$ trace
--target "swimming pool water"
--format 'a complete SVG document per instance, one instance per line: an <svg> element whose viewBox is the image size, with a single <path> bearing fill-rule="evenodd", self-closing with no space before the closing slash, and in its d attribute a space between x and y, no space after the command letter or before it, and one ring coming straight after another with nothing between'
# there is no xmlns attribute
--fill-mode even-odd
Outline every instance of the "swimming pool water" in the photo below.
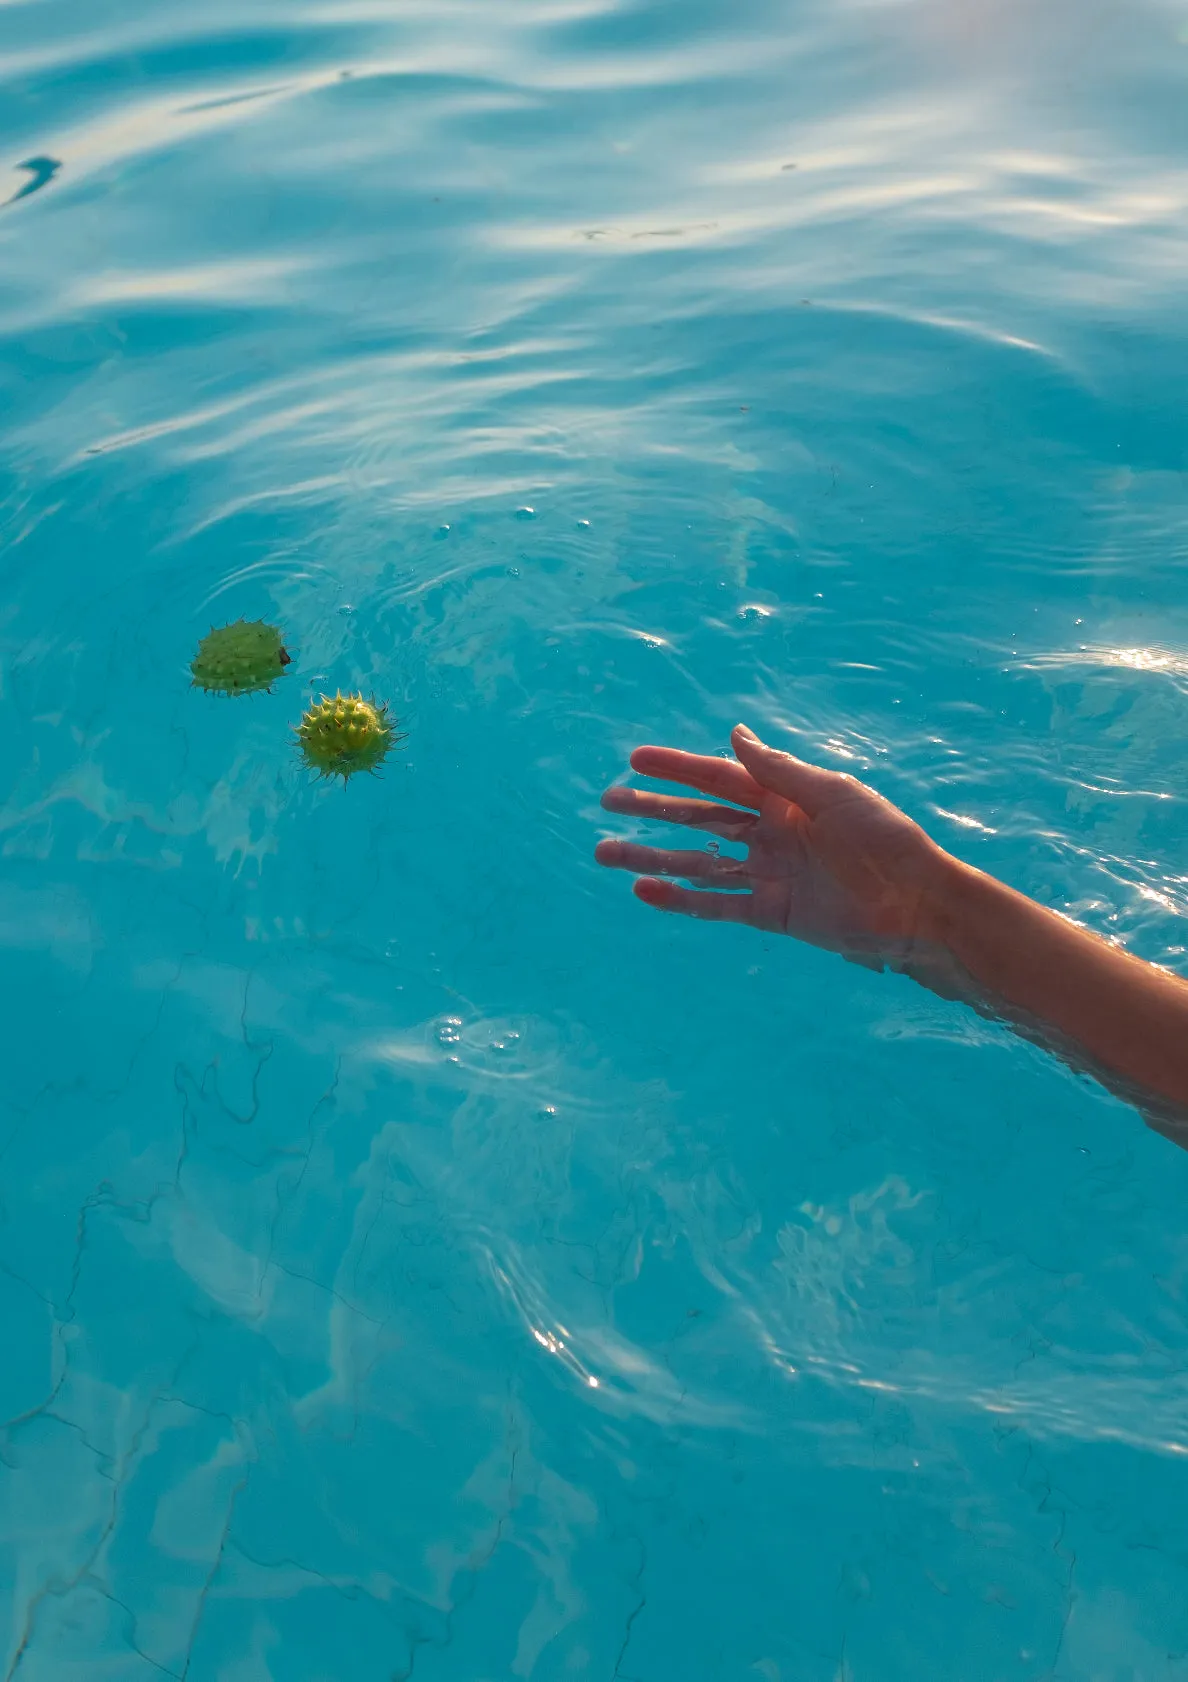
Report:
<svg viewBox="0 0 1188 1682"><path fill-rule="evenodd" d="M1102 1091L955 1005L784 941L656 917L592 861L601 792L640 740L721 751L736 720L875 783L956 852L1154 959L1183 966L1188 905L1188 653L1184 283L1188 268L1188 13L1165 0L735 0L203 0L4 0L0 8L0 544L3 561L0 936L5 1053L0 1128L0 1675L26 1682L554 1682L1157 1682L1188 1678L1188 1158ZM409 738L380 778L318 784L298 763L291 730L309 696L341 686L388 700ZM271 694L218 702L188 687L196 639L241 613L282 625L294 662Z"/></svg>

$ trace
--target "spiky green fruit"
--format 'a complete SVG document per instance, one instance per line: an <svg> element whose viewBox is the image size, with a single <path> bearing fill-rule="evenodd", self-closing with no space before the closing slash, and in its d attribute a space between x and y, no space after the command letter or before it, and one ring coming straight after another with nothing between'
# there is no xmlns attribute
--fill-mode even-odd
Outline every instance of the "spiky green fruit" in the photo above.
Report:
<svg viewBox="0 0 1188 1682"><path fill-rule="evenodd" d="M296 732L306 764L323 776L341 775L345 781L356 772L375 770L399 738L388 717L387 707L364 699L361 693L344 696L339 690L333 699L324 695L305 712Z"/></svg>
<svg viewBox="0 0 1188 1682"><path fill-rule="evenodd" d="M290 662L279 628L260 621L248 622L242 619L234 623L213 629L201 641L190 669L194 685L212 693L234 695L269 689Z"/></svg>

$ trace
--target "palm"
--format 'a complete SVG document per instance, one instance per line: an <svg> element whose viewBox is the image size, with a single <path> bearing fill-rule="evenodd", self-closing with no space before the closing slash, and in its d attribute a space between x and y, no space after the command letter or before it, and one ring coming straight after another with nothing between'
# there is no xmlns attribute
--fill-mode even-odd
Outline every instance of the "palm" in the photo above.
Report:
<svg viewBox="0 0 1188 1682"><path fill-rule="evenodd" d="M872 791L850 778L773 753L739 731L734 744L747 764L660 748L640 748L631 758L635 770L730 800L733 805L617 787L607 791L603 804L615 812L677 824L747 846L746 859L718 856L712 851L660 848L619 841L601 842L597 857L607 865L643 873L635 891L650 904L700 917L742 922L853 955L889 956L913 942L920 899L940 851L912 821ZM660 879L674 877L693 883L691 890Z"/></svg>

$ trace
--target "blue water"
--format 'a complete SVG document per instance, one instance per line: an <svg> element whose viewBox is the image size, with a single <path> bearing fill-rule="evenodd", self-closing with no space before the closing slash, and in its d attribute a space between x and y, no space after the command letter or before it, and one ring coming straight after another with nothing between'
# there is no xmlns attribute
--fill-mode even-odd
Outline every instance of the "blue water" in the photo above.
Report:
<svg viewBox="0 0 1188 1682"><path fill-rule="evenodd" d="M1188 1678L1188 1158L1097 1087L956 1005L786 941L656 916L592 861L601 792L640 740L721 751L736 720L875 783L957 853L1159 961L1188 963L1188 428L1188 23L1171 0L437 0L3 0L0 14L0 520L3 567L0 936L4 1038L0 1150L0 1677L28 1682L554 1682L1174 1682ZM409 733L380 778L320 784L300 765L290 728L324 687L374 692ZM282 625L294 662L271 695L217 701L188 687L198 636L242 614Z"/></svg>

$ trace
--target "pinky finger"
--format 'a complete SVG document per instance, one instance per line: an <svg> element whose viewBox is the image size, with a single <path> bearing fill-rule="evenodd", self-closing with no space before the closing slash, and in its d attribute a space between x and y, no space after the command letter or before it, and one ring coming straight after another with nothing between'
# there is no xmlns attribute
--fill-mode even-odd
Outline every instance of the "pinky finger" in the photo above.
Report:
<svg viewBox="0 0 1188 1682"><path fill-rule="evenodd" d="M659 910L683 914L704 920L746 923L751 921L752 895L746 894L697 891L680 887L665 879L643 876L633 884L634 894L645 903Z"/></svg>

